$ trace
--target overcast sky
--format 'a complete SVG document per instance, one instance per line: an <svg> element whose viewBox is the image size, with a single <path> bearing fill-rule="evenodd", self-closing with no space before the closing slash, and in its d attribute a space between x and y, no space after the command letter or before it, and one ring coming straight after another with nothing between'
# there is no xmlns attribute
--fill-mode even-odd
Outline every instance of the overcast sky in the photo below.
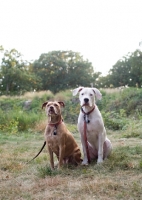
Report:
<svg viewBox="0 0 142 200"><path fill-rule="evenodd" d="M129 52L132 52L139 48L139 42L142 41L142 0L0 0L0 44L6 49L10 49L14 48L23 54L23 59L29 60L36 59L43 53L47 53L54 50L70 50L81 53L85 59L87 59L93 64L95 71L99 71L104 74L121 58Z"/></svg>

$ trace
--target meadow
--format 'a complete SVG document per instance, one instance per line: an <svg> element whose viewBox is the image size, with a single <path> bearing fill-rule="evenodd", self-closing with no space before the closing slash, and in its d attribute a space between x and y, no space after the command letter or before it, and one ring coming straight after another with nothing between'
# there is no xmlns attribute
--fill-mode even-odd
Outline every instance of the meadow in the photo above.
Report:
<svg viewBox="0 0 142 200"><path fill-rule="evenodd" d="M97 104L102 113L107 130L107 134L113 145L113 150L111 156L100 165L96 165L96 160L87 166L65 166L60 170L51 171L49 164L49 156L46 147L43 151L34 161L28 163L38 152L43 144L44 140L43 135L47 120L44 112L41 108L43 102L55 99L64 101L66 106L63 110L64 120L70 130L73 134L77 142L81 148L80 137L76 125L80 106L77 98L72 96L70 91L61 92L55 96L49 91L37 93L28 93L20 97L6 97L4 96L0 98L0 159L0 200L62 200L66 199L85 200L90 200L94 199L99 200L115 199L142 200L142 122L142 89L131 88L123 90L102 90L103 98ZM28 105L24 105L27 100L31 103ZM57 161L55 157L56 164Z"/></svg>

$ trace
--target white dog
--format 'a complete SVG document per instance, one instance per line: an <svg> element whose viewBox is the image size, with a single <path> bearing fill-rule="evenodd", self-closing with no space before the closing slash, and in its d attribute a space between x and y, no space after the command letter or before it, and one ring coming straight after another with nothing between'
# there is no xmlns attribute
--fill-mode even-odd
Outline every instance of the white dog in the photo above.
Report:
<svg viewBox="0 0 142 200"><path fill-rule="evenodd" d="M101 114L96 104L95 103L95 97L100 100L102 97L102 95L98 89L94 88L82 87L78 87L72 91L73 95L74 96L78 94L79 92L79 97L81 108L80 113L78 119L78 131L80 132L81 136L81 141L83 149L84 157L82 164L84 165L88 165L89 160L88 159L92 160L93 159L97 159L97 163L102 163L103 159L107 158L110 154L112 149L112 146L110 140L106 137L106 132ZM86 131L86 132L87 139L85 143L84 135L85 135L84 131ZM89 158L88 158L87 154L87 150L88 150ZM86 124L86 128L84 128L84 124Z"/></svg>

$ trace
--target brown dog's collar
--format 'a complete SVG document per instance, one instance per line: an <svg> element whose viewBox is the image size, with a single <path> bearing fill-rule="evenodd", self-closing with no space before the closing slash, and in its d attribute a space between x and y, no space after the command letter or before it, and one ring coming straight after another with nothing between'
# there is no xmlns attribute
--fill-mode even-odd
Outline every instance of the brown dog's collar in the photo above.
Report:
<svg viewBox="0 0 142 200"><path fill-rule="evenodd" d="M57 126L63 122L63 120L62 118L59 122L55 123L48 123L48 125L57 127Z"/></svg>
<svg viewBox="0 0 142 200"><path fill-rule="evenodd" d="M48 123L48 125L54 127L53 135L57 135L57 129L58 125L62 123L63 121L62 117L59 122L55 123Z"/></svg>

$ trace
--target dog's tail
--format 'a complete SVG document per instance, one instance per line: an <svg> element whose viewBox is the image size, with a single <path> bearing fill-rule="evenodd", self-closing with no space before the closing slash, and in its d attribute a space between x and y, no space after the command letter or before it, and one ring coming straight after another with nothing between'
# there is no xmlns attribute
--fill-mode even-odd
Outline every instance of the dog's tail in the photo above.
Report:
<svg viewBox="0 0 142 200"><path fill-rule="evenodd" d="M38 156L42 151L44 148L46 144L46 141L45 141L41 149L36 156L29 161L28 160L27 164L32 161L37 157L38 157Z"/></svg>

